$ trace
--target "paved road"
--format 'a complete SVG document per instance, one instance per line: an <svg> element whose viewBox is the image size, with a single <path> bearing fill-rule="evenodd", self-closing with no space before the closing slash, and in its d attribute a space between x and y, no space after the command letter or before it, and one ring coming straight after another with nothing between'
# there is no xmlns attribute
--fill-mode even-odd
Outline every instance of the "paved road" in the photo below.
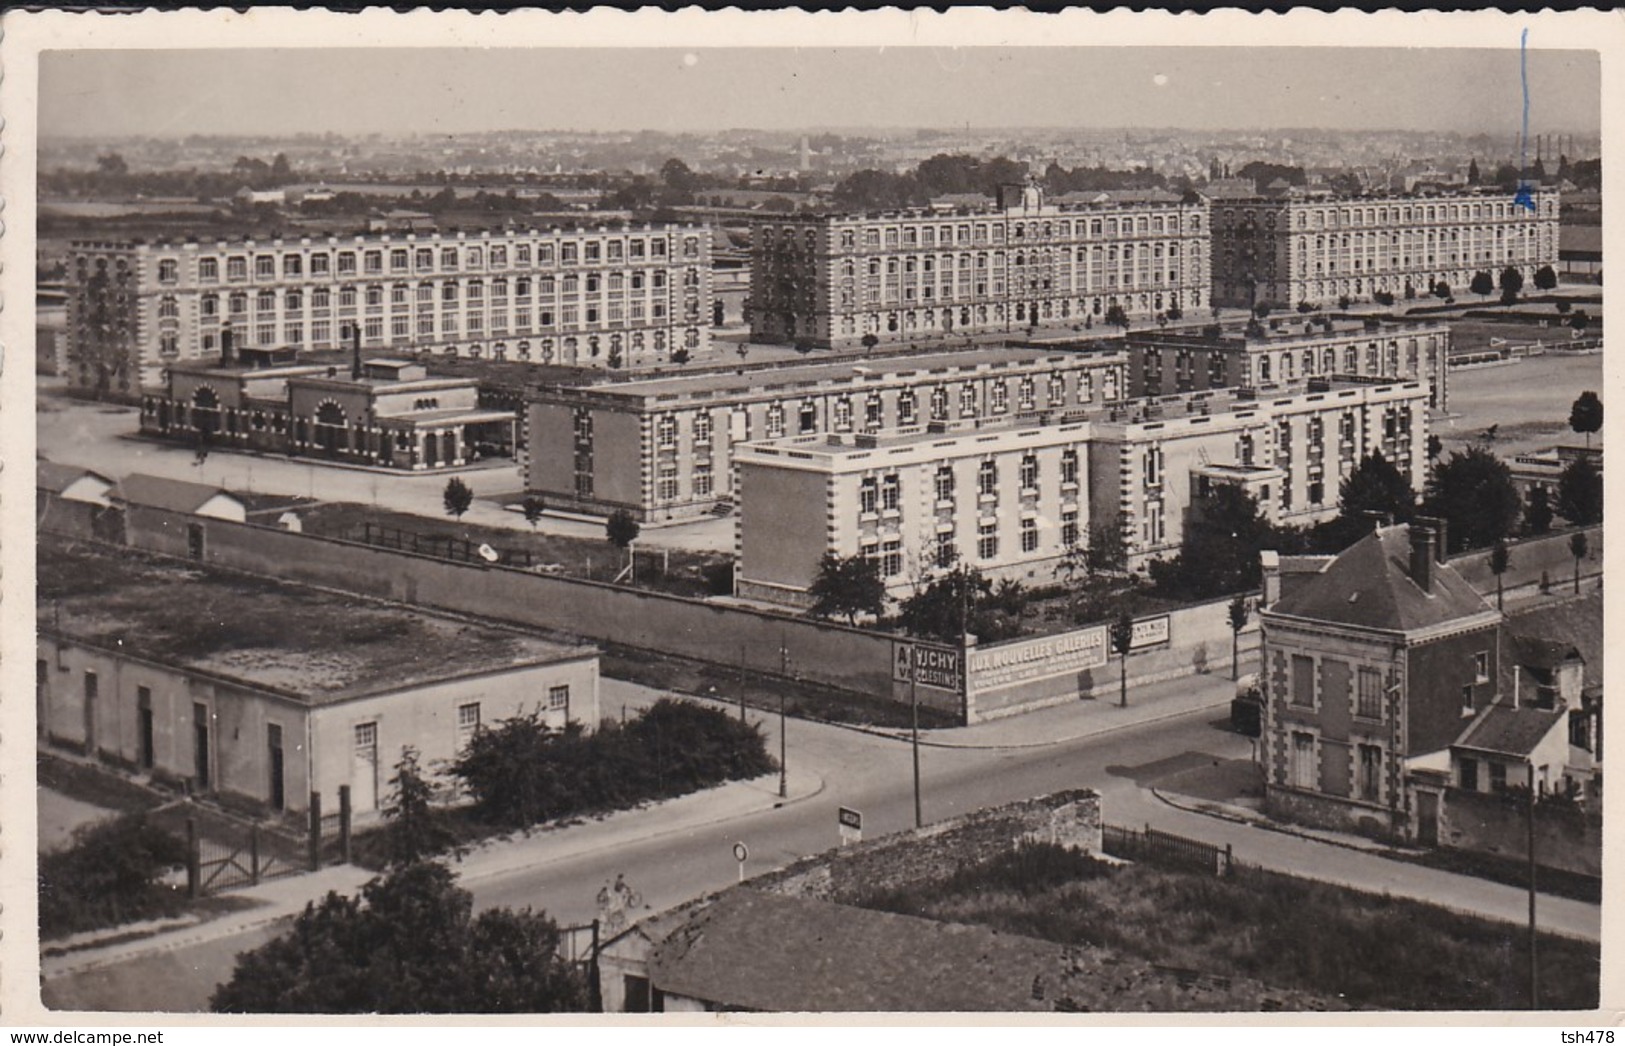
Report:
<svg viewBox="0 0 1625 1046"><path fill-rule="evenodd" d="M836 807L845 805L864 812L866 834L884 834L913 826L910 750L905 743L840 728L792 720L789 724L789 758L794 766L816 770L826 786L816 797L690 832L650 840L469 883L477 904L542 907L562 923L590 921L598 888L620 871L641 893L655 911L737 881L732 843L743 840L750 849L749 873L757 873L837 845ZM1195 751L1225 759L1247 754L1249 742L1214 725L1215 713L1199 713L1045 749L1001 750L924 748L921 753L925 819L938 820L981 807L1067 788L1097 787L1107 796L1108 816L1121 799L1139 791L1137 784L1106 769L1120 763L1141 764ZM44 984L45 1003L53 1008L188 1011L204 1010L214 985L228 973L234 954L267 941L277 930L264 927L233 939L210 941L53 979ZM607 681L605 701L618 704L627 685ZM770 716L763 725L776 747L776 719Z"/></svg>

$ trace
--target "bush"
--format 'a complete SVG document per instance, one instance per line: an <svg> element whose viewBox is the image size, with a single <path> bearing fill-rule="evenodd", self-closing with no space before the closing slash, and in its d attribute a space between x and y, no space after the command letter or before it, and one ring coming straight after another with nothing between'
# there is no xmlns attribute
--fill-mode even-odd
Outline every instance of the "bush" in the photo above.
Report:
<svg viewBox="0 0 1625 1046"><path fill-rule="evenodd" d="M1300 301L1297 306L1297 311L1301 314L1307 314L1315 311L1316 306L1308 301Z"/></svg>
<svg viewBox="0 0 1625 1046"><path fill-rule="evenodd" d="M1376 302L1386 307L1390 307L1394 305L1396 301L1394 294L1387 291L1379 291L1372 296Z"/></svg>
<svg viewBox="0 0 1625 1046"><path fill-rule="evenodd" d="M733 594L734 586L734 565L731 561L708 563L700 571L706 591L711 595L724 596Z"/></svg>
<svg viewBox="0 0 1625 1046"><path fill-rule="evenodd" d="M578 815L626 808L650 799L680 796L728 781L760 776L776 768L758 728L740 722L723 710L663 698L623 726L607 720L596 733L587 734L575 723L558 732L549 728L536 712L506 720L493 729L479 731L451 769L474 799L476 816L489 823L516 828Z"/></svg>
<svg viewBox="0 0 1625 1046"><path fill-rule="evenodd" d="M128 814L79 829L70 848L40 856L38 876L40 933L44 939L176 913L185 905L185 893L156 881L169 869L186 865L186 842L150 824L144 814Z"/></svg>
<svg viewBox="0 0 1625 1046"><path fill-rule="evenodd" d="M1346 294L1340 296L1338 300L1338 306L1340 310L1347 310L1351 305L1351 298Z"/></svg>

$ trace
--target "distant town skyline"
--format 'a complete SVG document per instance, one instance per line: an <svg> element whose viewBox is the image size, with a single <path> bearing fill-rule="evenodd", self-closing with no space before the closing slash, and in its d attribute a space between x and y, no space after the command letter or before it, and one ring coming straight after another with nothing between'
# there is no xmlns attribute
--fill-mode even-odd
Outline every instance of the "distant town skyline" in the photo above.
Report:
<svg viewBox="0 0 1625 1046"><path fill-rule="evenodd" d="M609 49L307 49L90 50L46 52L40 65L40 131L46 136L342 133L479 133L505 130L706 132L924 128L1173 129L1202 132L1301 129L1515 135L1522 131L1524 98L1518 48L1507 49L1160 47ZM1600 63L1595 51L1531 49L1528 53L1529 133L1597 134L1601 118Z"/></svg>

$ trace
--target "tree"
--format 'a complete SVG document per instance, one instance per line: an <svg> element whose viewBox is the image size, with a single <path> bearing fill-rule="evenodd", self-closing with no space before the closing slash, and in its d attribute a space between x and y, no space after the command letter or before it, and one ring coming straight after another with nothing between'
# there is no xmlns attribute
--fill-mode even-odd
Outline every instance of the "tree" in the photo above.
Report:
<svg viewBox="0 0 1625 1046"><path fill-rule="evenodd" d="M545 500L539 495L530 494L524 498L521 505L524 517L534 530L545 512L546 508Z"/></svg>
<svg viewBox="0 0 1625 1046"><path fill-rule="evenodd" d="M470 487L458 477L453 476L448 480L443 493L443 504L447 514L460 519L471 507L474 495Z"/></svg>
<svg viewBox="0 0 1625 1046"><path fill-rule="evenodd" d="M456 836L441 811L434 806L434 787L421 771L417 749L405 747L390 782L392 791L383 809L385 845L388 866L394 867L406 865L451 851L460 854Z"/></svg>
<svg viewBox="0 0 1625 1046"><path fill-rule="evenodd" d="M1480 184L1481 174L1475 158L1470 160L1467 176L1467 181L1468 185L1475 186Z"/></svg>
<svg viewBox="0 0 1625 1046"><path fill-rule="evenodd" d="M1504 609L1503 580L1502 576L1510 566L1510 550L1504 538L1496 542L1492 549L1489 564L1490 569L1496 577L1497 591L1497 610Z"/></svg>
<svg viewBox="0 0 1625 1046"><path fill-rule="evenodd" d="M1132 648L1134 623L1132 615L1124 610L1113 622L1110 627L1110 639L1113 650L1120 656L1120 707L1126 707L1127 703L1126 683L1127 679L1127 658Z"/></svg>
<svg viewBox="0 0 1625 1046"><path fill-rule="evenodd" d="M38 866L39 923L42 937L57 937L71 933L174 913L182 907L184 895L161 882L164 872L187 863L187 843L148 821L145 814L133 813L91 823L76 830L70 847L40 855Z"/></svg>
<svg viewBox="0 0 1625 1046"><path fill-rule="evenodd" d="M1118 573L1126 568L1127 551L1123 533L1121 512L1108 521L1091 525L1089 529L1089 540L1084 560L1089 571L1095 574Z"/></svg>
<svg viewBox="0 0 1625 1046"><path fill-rule="evenodd" d="M1500 273L1499 284L1502 291L1503 300L1509 303L1516 300L1524 285L1524 278L1522 274L1516 267L1509 266Z"/></svg>
<svg viewBox="0 0 1625 1046"><path fill-rule="evenodd" d="M1583 331L1587 329L1590 323L1590 317L1584 309L1576 311L1570 320L1570 327L1577 331Z"/></svg>
<svg viewBox="0 0 1625 1046"><path fill-rule="evenodd" d="M1360 533L1365 533L1371 513L1380 513L1395 522L1409 522L1415 513L1416 495L1409 481L1379 450L1374 450L1363 458L1339 487L1340 516L1362 522Z"/></svg>
<svg viewBox="0 0 1625 1046"><path fill-rule="evenodd" d="M1232 600L1228 609L1228 621L1233 634L1232 657L1232 681L1239 680L1239 632L1245 628L1251 614L1251 605L1246 595L1239 592Z"/></svg>
<svg viewBox="0 0 1625 1046"><path fill-rule="evenodd" d="M1536 288L1542 291L1550 291L1556 289L1559 283L1558 276L1550 264L1539 267L1534 274L1533 282Z"/></svg>
<svg viewBox="0 0 1625 1046"><path fill-rule="evenodd" d="M1495 286L1493 277L1487 271L1479 271L1474 274L1469 285L1469 290L1482 298L1487 296L1493 292Z"/></svg>
<svg viewBox="0 0 1625 1046"><path fill-rule="evenodd" d="M1590 390L1581 393L1572 404L1569 419L1569 424L1572 430L1585 436L1588 450L1591 435L1602 428L1603 420L1603 405L1597 393Z"/></svg>
<svg viewBox="0 0 1625 1046"><path fill-rule="evenodd" d="M1576 459L1564 469L1559 478L1556 511L1572 524L1580 526L1592 525L1603 519L1603 479L1587 455Z"/></svg>
<svg viewBox="0 0 1625 1046"><path fill-rule="evenodd" d="M899 607L898 620L910 634L958 644L967 633L989 641L1012 637L1019 632L1019 619L1026 600L1025 592L1019 588L1004 588L996 595L991 581L973 567L960 566L935 578L923 589L903 600Z"/></svg>
<svg viewBox="0 0 1625 1046"><path fill-rule="evenodd" d="M873 332L866 332L859 341L866 350L873 350L879 343L879 336Z"/></svg>
<svg viewBox="0 0 1625 1046"><path fill-rule="evenodd" d="M1429 480L1425 504L1430 515L1446 519L1451 552L1489 546L1511 532L1521 514L1522 503L1507 466L1484 446L1473 446L1436 465Z"/></svg>
<svg viewBox="0 0 1625 1046"><path fill-rule="evenodd" d="M618 509L607 518L605 528L607 539L619 549L626 549L638 538L641 528L636 519L626 509Z"/></svg>
<svg viewBox="0 0 1625 1046"><path fill-rule="evenodd" d="M418 860L365 883L358 898L331 892L319 903L310 903L286 934L240 956L229 980L215 990L209 1004L215 1013L518 1013L587 1012L591 1000L585 970L560 958L561 933L550 917L531 910L491 909L472 916L472 895L455 885L454 873L437 863Z"/></svg>
<svg viewBox="0 0 1625 1046"><path fill-rule="evenodd" d="M1585 531L1578 531L1571 535L1569 542L1569 551L1574 560L1574 591L1577 595L1580 590L1580 563L1589 553L1589 544L1587 535Z"/></svg>
<svg viewBox="0 0 1625 1046"><path fill-rule="evenodd" d="M1430 433L1427 442L1427 455L1430 460L1435 460L1443 453L1443 443L1441 438L1435 433Z"/></svg>
<svg viewBox="0 0 1625 1046"><path fill-rule="evenodd" d="M1441 280L1434 284L1432 291L1435 297L1442 299L1448 299L1451 295L1451 288L1447 281Z"/></svg>
<svg viewBox="0 0 1625 1046"><path fill-rule="evenodd" d="M1533 535L1542 535L1548 533L1552 524L1554 515L1547 490L1544 486L1535 486L1530 490L1524 516L1524 525L1527 532Z"/></svg>
<svg viewBox="0 0 1625 1046"><path fill-rule="evenodd" d="M878 617L884 610L886 591L878 559L860 554L844 558L827 552L820 561L817 575L808 591L815 601L811 613L821 617L845 616L851 625L855 625L858 613L867 613Z"/></svg>
<svg viewBox="0 0 1625 1046"><path fill-rule="evenodd" d="M1202 600L1256 588L1260 579L1259 550L1276 544L1276 534L1260 513L1257 501L1239 486L1226 483L1215 486L1212 492L1192 505L1179 555L1171 559L1151 562L1150 575L1161 593L1172 598Z"/></svg>
<svg viewBox="0 0 1625 1046"><path fill-rule="evenodd" d="M1107 309L1104 317L1107 324L1121 328L1127 329L1129 322L1128 316L1120 304L1113 303Z"/></svg>

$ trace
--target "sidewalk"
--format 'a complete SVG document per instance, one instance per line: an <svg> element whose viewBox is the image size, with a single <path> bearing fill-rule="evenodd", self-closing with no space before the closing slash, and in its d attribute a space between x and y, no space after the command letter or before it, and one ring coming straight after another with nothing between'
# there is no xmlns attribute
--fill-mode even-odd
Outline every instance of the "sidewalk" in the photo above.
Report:
<svg viewBox="0 0 1625 1046"><path fill-rule="evenodd" d="M1204 710L1227 714L1237 685L1225 674L1205 674L1129 688L1127 708L1119 707L1116 695L1070 701L1038 710L964 726L921 731L921 745L966 749L1020 749L1045 747L1103 735ZM908 739L908 731L883 731L888 735Z"/></svg>
<svg viewBox="0 0 1625 1046"><path fill-rule="evenodd" d="M789 797L780 799L776 774L738 782L591 820L488 840L451 865L464 885L587 855L637 841L645 841L695 829L810 799L824 790L824 779L812 773L792 771L787 781ZM292 918L331 891L352 895L378 873L353 865L335 865L314 872L276 879L229 895L253 903L253 907L203 922L168 920L110 928L97 934L102 944L78 941L42 943L41 977L46 980L92 970L142 956L238 936ZM75 949L64 954L44 955L45 950L67 945Z"/></svg>

